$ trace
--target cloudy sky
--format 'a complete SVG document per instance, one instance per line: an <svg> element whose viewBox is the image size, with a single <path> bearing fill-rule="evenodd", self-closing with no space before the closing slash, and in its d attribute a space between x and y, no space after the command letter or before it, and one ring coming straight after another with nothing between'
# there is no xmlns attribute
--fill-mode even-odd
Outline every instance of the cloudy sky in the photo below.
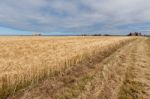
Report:
<svg viewBox="0 0 150 99"><path fill-rule="evenodd" d="M117 34L125 34L131 31L132 32L137 31L142 32L146 34L150 34L150 0L0 0L0 34L29 34L33 32L41 32L47 34L69 34L92 33L101 33L106 34L104 33Z"/></svg>

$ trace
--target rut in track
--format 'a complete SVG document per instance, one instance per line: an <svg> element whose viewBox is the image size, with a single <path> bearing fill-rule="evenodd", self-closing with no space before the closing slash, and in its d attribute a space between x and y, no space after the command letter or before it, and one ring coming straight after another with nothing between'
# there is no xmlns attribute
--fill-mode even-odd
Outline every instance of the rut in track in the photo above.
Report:
<svg viewBox="0 0 150 99"><path fill-rule="evenodd" d="M146 52L148 51L148 47L146 43L147 38L138 38L138 39L130 43L119 49L101 62L95 61L95 64L89 63L88 61L88 64L84 64L84 66L80 66L70 71L58 78L47 80L43 82L37 86L34 87L14 96L9 97L8 99L118 99L116 98L123 99L148 99L150 91L149 92L150 86L149 87L150 81L150 67L149 58ZM135 89L135 93L132 89L131 86L135 86L135 88L139 88L140 89ZM138 82L137 84L131 82ZM128 92L130 93L126 93L126 91ZM147 51L144 50L147 49Z"/></svg>

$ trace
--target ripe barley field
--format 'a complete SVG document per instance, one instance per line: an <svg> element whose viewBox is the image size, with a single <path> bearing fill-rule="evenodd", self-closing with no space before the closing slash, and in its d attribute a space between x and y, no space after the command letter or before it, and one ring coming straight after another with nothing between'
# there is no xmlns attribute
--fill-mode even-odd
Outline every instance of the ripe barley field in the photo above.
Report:
<svg viewBox="0 0 150 99"><path fill-rule="evenodd" d="M101 60L122 46L136 39L135 37L94 37L90 36L92 37L0 37L0 98L4 99L9 96L22 89L27 87L38 83L41 81L59 74L63 73L65 70L70 69L78 64L83 63L87 61L93 60L94 57L99 56L100 61Z"/></svg>

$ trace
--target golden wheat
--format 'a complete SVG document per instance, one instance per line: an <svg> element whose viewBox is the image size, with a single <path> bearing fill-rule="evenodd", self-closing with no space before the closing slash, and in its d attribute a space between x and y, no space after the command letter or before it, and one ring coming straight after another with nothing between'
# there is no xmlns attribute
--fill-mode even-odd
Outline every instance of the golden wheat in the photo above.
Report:
<svg viewBox="0 0 150 99"><path fill-rule="evenodd" d="M46 77L59 73L73 65L77 64L82 61L87 59L88 58L92 57L97 54L101 55L104 51L106 55L106 52L111 52L111 50L117 48L123 44L133 39L134 38L126 37L0 37L0 96L5 96L10 94L32 83L38 82L40 80Z"/></svg>

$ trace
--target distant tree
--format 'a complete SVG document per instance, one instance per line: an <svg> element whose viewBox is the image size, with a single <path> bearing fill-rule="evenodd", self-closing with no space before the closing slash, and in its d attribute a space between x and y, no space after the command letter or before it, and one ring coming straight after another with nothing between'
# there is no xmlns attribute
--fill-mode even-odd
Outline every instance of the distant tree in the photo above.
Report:
<svg viewBox="0 0 150 99"><path fill-rule="evenodd" d="M101 34L94 34L91 36L101 36Z"/></svg>
<svg viewBox="0 0 150 99"><path fill-rule="evenodd" d="M111 36L108 34L104 34L104 36Z"/></svg>
<svg viewBox="0 0 150 99"><path fill-rule="evenodd" d="M81 34L81 36L89 36L86 34Z"/></svg>
<svg viewBox="0 0 150 99"><path fill-rule="evenodd" d="M127 35L130 36L142 36L142 33L140 32L135 32L133 33L131 32Z"/></svg>

